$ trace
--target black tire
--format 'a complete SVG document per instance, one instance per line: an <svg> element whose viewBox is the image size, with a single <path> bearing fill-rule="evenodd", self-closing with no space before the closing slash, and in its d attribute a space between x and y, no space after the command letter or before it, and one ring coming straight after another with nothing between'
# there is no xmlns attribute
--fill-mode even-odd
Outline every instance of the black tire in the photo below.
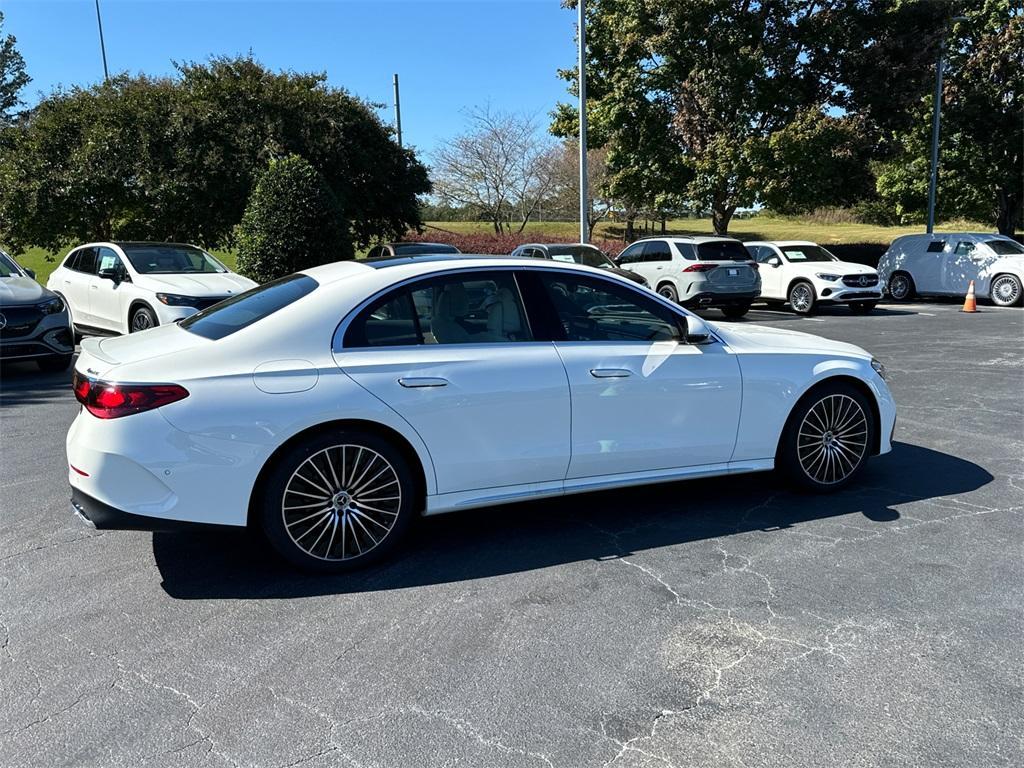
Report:
<svg viewBox="0 0 1024 768"><path fill-rule="evenodd" d="M799 489L819 493L831 492L846 486L861 473L871 453L878 427L870 404L866 396L854 386L842 382L830 383L826 382L814 388L799 401L791 413L781 436L776 457L776 467ZM830 425L818 422L821 412L834 414L836 429L821 429ZM826 439L833 447L837 442L846 447L826 448ZM819 442L816 436L818 432L823 436Z"/></svg>
<svg viewBox="0 0 1024 768"><path fill-rule="evenodd" d="M671 302L678 304L679 301L678 294L675 288L672 284L667 283L658 287L657 293Z"/></svg>
<svg viewBox="0 0 1024 768"><path fill-rule="evenodd" d="M909 301L916 297L916 288L912 277L907 272L895 272L890 277L887 284L887 292L891 301L898 302Z"/></svg>
<svg viewBox="0 0 1024 768"><path fill-rule="evenodd" d="M724 307L720 308L724 316L729 319L739 319L748 313L752 305L749 304L734 306Z"/></svg>
<svg viewBox="0 0 1024 768"><path fill-rule="evenodd" d="M129 333L133 333L146 330L150 328L156 327L160 324L153 311L147 307L138 307L131 314L129 325Z"/></svg>
<svg viewBox="0 0 1024 768"><path fill-rule="evenodd" d="M788 298L791 309L797 314L808 315L813 313L817 299L814 289L812 284L804 280L800 280L792 285L789 291Z"/></svg>
<svg viewBox="0 0 1024 768"><path fill-rule="evenodd" d="M341 430L314 436L291 447L275 461L262 486L262 494L255 506L260 526L272 547L288 562L301 569L323 573L334 573L354 570L377 562L391 553L406 533L417 508L416 488L411 469L400 451L385 439L371 433ZM383 500L395 495L391 489L397 489L397 499ZM320 503L327 505L321 510L315 505ZM304 517L311 506L310 518Z"/></svg>
<svg viewBox="0 0 1024 768"><path fill-rule="evenodd" d="M876 307L877 303L876 301L868 301L866 302L852 302L849 306L851 311L856 314L868 314Z"/></svg>
<svg viewBox="0 0 1024 768"><path fill-rule="evenodd" d="M42 372L51 373L66 371L72 362L73 354L65 354L63 355L54 355L37 360L37 365Z"/></svg>
<svg viewBox="0 0 1024 768"><path fill-rule="evenodd" d="M1015 306L1024 300L1024 292L1020 279L1014 275L1008 274L1001 274L992 279L990 290L990 299L996 306L1003 307Z"/></svg>

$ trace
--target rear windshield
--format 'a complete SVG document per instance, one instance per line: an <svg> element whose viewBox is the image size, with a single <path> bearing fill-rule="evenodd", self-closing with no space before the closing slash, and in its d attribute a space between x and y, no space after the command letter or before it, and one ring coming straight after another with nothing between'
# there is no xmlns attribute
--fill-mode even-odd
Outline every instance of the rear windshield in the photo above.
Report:
<svg viewBox="0 0 1024 768"><path fill-rule="evenodd" d="M788 261L796 263L807 262L829 262L838 260L829 252L820 246L812 245L786 245L779 246Z"/></svg>
<svg viewBox="0 0 1024 768"><path fill-rule="evenodd" d="M750 261L751 257L744 246L738 241L724 240L698 243L696 247L698 259L702 261Z"/></svg>
<svg viewBox="0 0 1024 768"><path fill-rule="evenodd" d="M435 244L399 243L392 246L396 255L431 254L455 254L459 253L459 249L451 245L441 244Z"/></svg>
<svg viewBox="0 0 1024 768"><path fill-rule="evenodd" d="M568 246L548 246L548 253L551 258L556 261L572 262L592 267L607 268L614 265L606 255L596 247L581 245L572 245Z"/></svg>
<svg viewBox="0 0 1024 768"><path fill-rule="evenodd" d="M138 245L126 244L121 246L136 272L143 274L215 273L223 273L229 270L203 250L189 246L154 244Z"/></svg>
<svg viewBox="0 0 1024 768"><path fill-rule="evenodd" d="M221 302L208 309L188 317L180 323L181 327L191 332L209 339L218 340L261 320L310 293L319 285L316 280L306 275L298 273L266 283Z"/></svg>
<svg viewBox="0 0 1024 768"><path fill-rule="evenodd" d="M994 239L985 241L987 246L997 255L1015 255L1024 253L1024 246L1014 241L1002 239Z"/></svg>

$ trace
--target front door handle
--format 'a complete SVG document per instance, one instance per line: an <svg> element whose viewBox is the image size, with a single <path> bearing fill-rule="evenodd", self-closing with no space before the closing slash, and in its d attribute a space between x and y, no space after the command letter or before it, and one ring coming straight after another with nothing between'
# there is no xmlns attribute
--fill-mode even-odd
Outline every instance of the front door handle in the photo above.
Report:
<svg viewBox="0 0 1024 768"><path fill-rule="evenodd" d="M412 378L399 378L398 382L402 387L409 388L430 388L447 386L449 382L446 379L437 377L416 377Z"/></svg>
<svg viewBox="0 0 1024 768"><path fill-rule="evenodd" d="M589 370L591 375L596 378L625 378L631 376L632 372L626 369L606 369L597 368Z"/></svg>

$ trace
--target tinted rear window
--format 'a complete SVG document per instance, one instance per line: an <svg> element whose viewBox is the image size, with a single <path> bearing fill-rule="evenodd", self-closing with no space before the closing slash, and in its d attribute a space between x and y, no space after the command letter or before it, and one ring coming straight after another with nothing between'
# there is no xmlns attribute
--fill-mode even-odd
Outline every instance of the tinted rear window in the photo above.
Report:
<svg viewBox="0 0 1024 768"><path fill-rule="evenodd" d="M319 284L311 277L301 274L294 274L257 287L219 303L182 321L180 325L188 331L212 340L220 339L257 322L312 292Z"/></svg>
<svg viewBox="0 0 1024 768"><path fill-rule="evenodd" d="M697 250L698 258L702 261L750 261L751 257L742 243L735 241L720 241L704 242L697 244Z"/></svg>
<svg viewBox="0 0 1024 768"><path fill-rule="evenodd" d="M456 254L460 251L454 246L442 244L421 244L409 243L403 244L399 243L392 246L396 255L408 255L422 253L428 253L432 254L441 253L447 253Z"/></svg>
<svg viewBox="0 0 1024 768"><path fill-rule="evenodd" d="M998 255L1016 255L1024 253L1024 246L1014 241L999 239L992 239L984 242Z"/></svg>

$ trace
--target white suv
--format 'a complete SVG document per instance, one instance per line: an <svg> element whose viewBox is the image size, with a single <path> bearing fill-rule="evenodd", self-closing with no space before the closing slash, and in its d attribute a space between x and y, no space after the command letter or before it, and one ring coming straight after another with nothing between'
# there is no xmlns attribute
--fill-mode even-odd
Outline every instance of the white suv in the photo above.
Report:
<svg viewBox="0 0 1024 768"><path fill-rule="evenodd" d="M760 265L761 279L761 298L772 304L780 305L788 302L793 311L800 314L809 314L820 304L846 304L854 312L869 313L882 297L879 276L876 270L864 265L841 261L825 248L809 241L775 241L771 242L748 242L745 247Z"/></svg>
<svg viewBox="0 0 1024 768"><path fill-rule="evenodd" d="M621 269L635 272L645 279L651 288L664 297L691 309L718 308L729 318L737 318L746 314L761 288L757 265L751 258L740 241L730 238L698 236L674 236L639 240L627 247L616 260Z"/></svg>
<svg viewBox="0 0 1024 768"><path fill-rule="evenodd" d="M978 297L987 297L998 306L1012 306L1020 303L1024 294L1024 246L1004 235L976 233L934 233L902 236L894 240L879 262L879 273L893 301L907 301L917 295L942 295L963 296L973 279Z"/></svg>
<svg viewBox="0 0 1024 768"><path fill-rule="evenodd" d="M129 333L177 321L232 296L257 286L254 281L234 273L202 249L191 245L143 242L100 242L83 245L72 250L48 279L47 288L63 297L71 312L73 326L77 332L96 333Z"/></svg>

